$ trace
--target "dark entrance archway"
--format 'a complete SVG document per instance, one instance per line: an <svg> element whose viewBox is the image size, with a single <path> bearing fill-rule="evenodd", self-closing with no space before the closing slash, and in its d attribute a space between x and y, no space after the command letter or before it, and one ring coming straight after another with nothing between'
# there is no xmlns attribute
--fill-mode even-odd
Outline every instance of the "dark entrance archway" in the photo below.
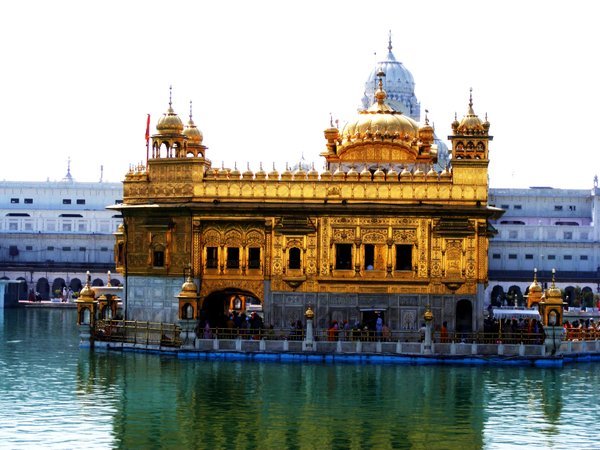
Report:
<svg viewBox="0 0 600 450"><path fill-rule="evenodd" d="M466 299L462 299L457 302L456 309L456 333L468 333L472 332L472 305L471 301Z"/></svg>
<svg viewBox="0 0 600 450"><path fill-rule="evenodd" d="M210 328L219 328L226 327L229 315L235 311L239 316L244 318L254 312L262 313L262 302L251 292L233 288L223 290L214 292L208 295L202 303L199 317L202 327L208 322Z"/></svg>
<svg viewBox="0 0 600 450"><path fill-rule="evenodd" d="M492 290L491 295L491 299L490 303L495 307L501 307L505 298L505 293L503 287L499 285L496 285Z"/></svg>
<svg viewBox="0 0 600 450"><path fill-rule="evenodd" d="M50 297L50 287L47 278L43 277L39 279L38 280L36 284L36 292L40 294L40 299L43 299L48 300Z"/></svg>

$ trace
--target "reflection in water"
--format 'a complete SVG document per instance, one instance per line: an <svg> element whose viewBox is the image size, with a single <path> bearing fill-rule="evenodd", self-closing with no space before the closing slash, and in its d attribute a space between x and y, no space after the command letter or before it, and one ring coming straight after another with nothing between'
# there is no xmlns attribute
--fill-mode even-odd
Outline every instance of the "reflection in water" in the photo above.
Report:
<svg viewBox="0 0 600 450"><path fill-rule="evenodd" d="M600 418L593 392L600 388L598 365L577 365L560 370L502 367L468 367L325 364L295 364L182 360L138 353L110 353L79 350L74 311L24 311L6 311L0 317L0 390L0 441L12 448L32 447L201 448L499 448L524 444L530 448L564 447L593 448L600 437L595 425ZM20 420L10 420L15 413Z"/></svg>

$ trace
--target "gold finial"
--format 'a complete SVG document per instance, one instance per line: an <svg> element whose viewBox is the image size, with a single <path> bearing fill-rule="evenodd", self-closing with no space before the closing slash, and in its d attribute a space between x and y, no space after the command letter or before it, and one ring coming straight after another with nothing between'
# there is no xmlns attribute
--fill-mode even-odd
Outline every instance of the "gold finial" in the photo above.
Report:
<svg viewBox="0 0 600 450"><path fill-rule="evenodd" d="M388 50L391 54L392 48L392 34L391 30L389 30L389 35L388 46Z"/></svg>
<svg viewBox="0 0 600 450"><path fill-rule="evenodd" d="M430 308L430 305L427 305L424 314L424 320L427 322L429 322L433 320L433 314Z"/></svg>
<svg viewBox="0 0 600 450"><path fill-rule="evenodd" d="M428 109L425 109L425 125L429 125L428 114Z"/></svg>
<svg viewBox="0 0 600 450"><path fill-rule="evenodd" d="M333 128L333 123L332 114L330 111L330 127Z"/></svg>
<svg viewBox="0 0 600 450"><path fill-rule="evenodd" d="M537 282L537 268L534 268L534 282Z"/></svg>
<svg viewBox="0 0 600 450"><path fill-rule="evenodd" d="M112 286L111 281L111 274L110 270L108 271L107 272L107 286Z"/></svg>
<svg viewBox="0 0 600 450"><path fill-rule="evenodd" d="M384 90L383 89L383 77L385 77L385 73L380 67L380 69L377 74L378 80L378 89L375 93L375 98L379 104L383 104L385 99L387 96Z"/></svg>
<svg viewBox="0 0 600 450"><path fill-rule="evenodd" d="M473 104L472 92L473 90L471 86L470 90L469 107L472 108Z"/></svg>
<svg viewBox="0 0 600 450"><path fill-rule="evenodd" d="M552 287L555 287L555 276L556 270L554 267L552 270Z"/></svg>
<svg viewBox="0 0 600 450"><path fill-rule="evenodd" d="M305 313L306 320L307 319L311 319L311 321L314 317L314 313L311 307L311 305L309 305Z"/></svg>
<svg viewBox="0 0 600 450"><path fill-rule="evenodd" d="M189 118L191 122L192 120L192 102L190 99L190 109Z"/></svg>

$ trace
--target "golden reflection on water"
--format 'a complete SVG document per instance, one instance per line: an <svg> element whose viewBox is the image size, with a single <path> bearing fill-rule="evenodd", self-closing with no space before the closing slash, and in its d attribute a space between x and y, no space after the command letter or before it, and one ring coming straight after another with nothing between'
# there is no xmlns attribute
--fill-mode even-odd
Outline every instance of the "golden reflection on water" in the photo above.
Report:
<svg viewBox="0 0 600 450"><path fill-rule="evenodd" d="M595 448L600 440L597 424L600 418L594 394L600 387L600 371L597 364L581 364L559 369L540 369L517 367L465 367L381 365L272 363L185 360L138 353L110 353L78 349L77 330L68 312L48 311L0 312L0 389L0 441L12 449L40 446L47 448L242 448L246 449L281 448L371 448L460 449L525 447L530 448Z"/></svg>

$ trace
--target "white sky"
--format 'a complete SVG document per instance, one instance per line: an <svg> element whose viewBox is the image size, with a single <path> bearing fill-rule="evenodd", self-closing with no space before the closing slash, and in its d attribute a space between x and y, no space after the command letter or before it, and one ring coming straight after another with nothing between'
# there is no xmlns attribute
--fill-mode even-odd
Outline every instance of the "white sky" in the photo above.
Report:
<svg viewBox="0 0 600 450"><path fill-rule="evenodd" d="M168 105L169 85L173 84L173 106L185 124L191 99L195 122L204 133L207 156L215 166L237 164L241 170L249 159L254 169L261 160L267 170L275 160L279 169L304 157L322 168L323 131L328 125L330 112L342 122L355 116L369 72L387 53L388 30L392 30L395 57L413 73L422 112L428 108L438 136L446 139L456 110L461 118L467 107L469 87L474 87L474 110L482 119L487 111L492 133L490 176L491 187L551 186L591 189L593 176L600 171L597 106L600 102L598 68L600 33L597 2L589 1L341 1L107 1L22 0L0 2L0 128L3 157L0 166L0 180L56 180L64 177L69 156L73 175L77 181L97 181L103 164L105 181L121 181L130 164L145 160L145 114L152 115L152 130Z"/></svg>

